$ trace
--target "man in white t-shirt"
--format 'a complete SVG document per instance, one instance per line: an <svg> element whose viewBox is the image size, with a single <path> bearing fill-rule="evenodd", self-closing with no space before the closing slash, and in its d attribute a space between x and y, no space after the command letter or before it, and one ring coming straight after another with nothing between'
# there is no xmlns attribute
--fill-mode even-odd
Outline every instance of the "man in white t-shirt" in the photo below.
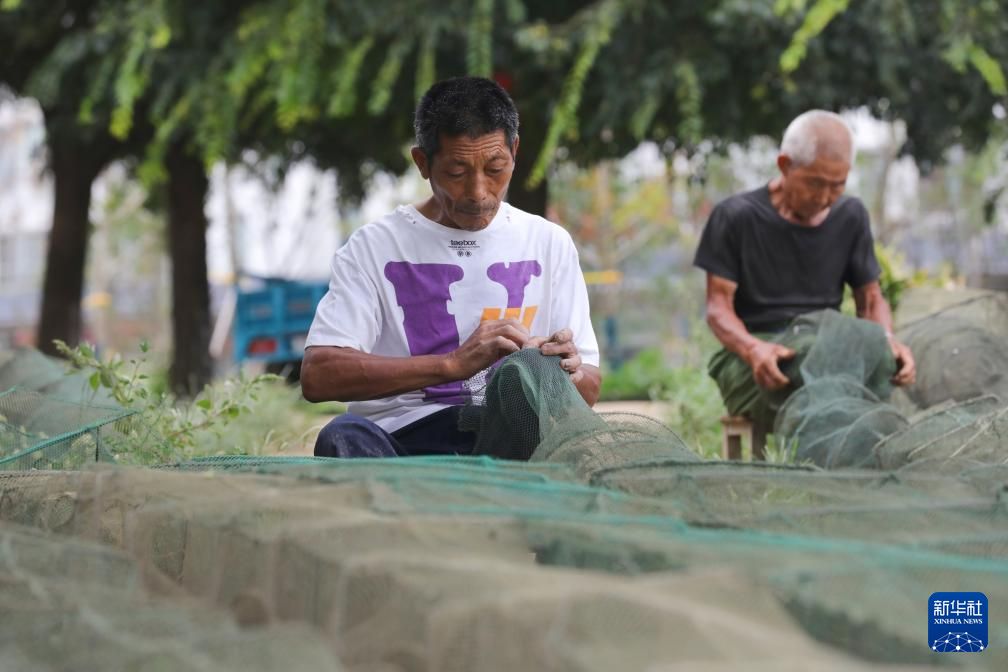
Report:
<svg viewBox="0 0 1008 672"><path fill-rule="evenodd" d="M350 457L471 453L477 435L457 429L459 411L485 384L489 368L501 358L524 347L538 347L544 355L560 355L560 364L587 403L595 404L601 383L598 346L589 317L587 293L573 240L562 227L503 203L514 168L518 145L518 112L506 91L488 79L467 77L438 82L424 95L414 115L417 143L411 154L422 176L431 183L432 197L417 206L405 205L356 231L334 257L329 291L319 304L307 340L301 375L303 395L310 401L351 401L347 414L334 419L320 433L314 450L317 456Z"/></svg>

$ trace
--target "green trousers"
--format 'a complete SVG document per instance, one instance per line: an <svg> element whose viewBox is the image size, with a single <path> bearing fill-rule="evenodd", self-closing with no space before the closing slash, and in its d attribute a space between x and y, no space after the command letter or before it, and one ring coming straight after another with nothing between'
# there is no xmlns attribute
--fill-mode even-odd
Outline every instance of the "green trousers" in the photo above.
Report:
<svg viewBox="0 0 1008 672"><path fill-rule="evenodd" d="M773 424L778 410L788 396L800 386L800 374L795 366L789 366L789 362L781 362L782 371L792 382L782 390L774 391L767 390L756 383L752 369L736 354L723 348L712 356L708 365L708 372L718 385L728 415L745 417L768 431L772 431ZM779 335L771 333L754 333L753 335L762 340L778 342ZM795 370L789 372L785 368Z"/></svg>
<svg viewBox="0 0 1008 672"><path fill-rule="evenodd" d="M730 415L743 416L771 431L778 411L790 395L804 384L804 377L815 379L829 375L845 375L865 385L882 399L887 399L891 390L889 379L896 368L880 325L839 314L834 311L818 311L795 318L782 333L753 333L758 338L796 350L796 357L780 363L781 371L790 379L790 385L772 392L758 385L749 366L737 355L724 349L714 354L709 362L708 371L719 387L727 411Z"/></svg>

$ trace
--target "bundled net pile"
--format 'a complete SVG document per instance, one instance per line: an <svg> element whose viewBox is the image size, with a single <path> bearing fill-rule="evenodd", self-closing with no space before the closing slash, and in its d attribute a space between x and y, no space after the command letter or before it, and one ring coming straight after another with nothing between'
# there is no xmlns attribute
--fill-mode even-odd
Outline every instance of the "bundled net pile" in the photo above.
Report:
<svg viewBox="0 0 1008 672"><path fill-rule="evenodd" d="M1008 407L998 397L987 395L959 403L948 402L918 414L907 428L884 439L874 448L881 466L887 469L899 468L938 473L956 474L987 465L1008 465Z"/></svg>
<svg viewBox="0 0 1008 672"><path fill-rule="evenodd" d="M93 390L83 374L67 375L65 365L44 355L36 350L26 348L0 352L0 469L75 469L89 462L113 460L115 448L135 427L131 420L133 412L116 406L99 390Z"/></svg>
<svg viewBox="0 0 1008 672"><path fill-rule="evenodd" d="M102 390L93 390L89 384L88 377L81 373L67 374L65 362L49 357L32 348L16 348L8 351L0 351L0 391L15 388L32 391L66 400L88 400L101 404L107 404L111 401Z"/></svg>
<svg viewBox="0 0 1008 672"><path fill-rule="evenodd" d="M918 362L917 382L906 390L911 409L927 409L947 401L963 402L982 395L993 395L1008 403L1008 294L996 292L966 292L961 300L950 303L927 315L917 317L912 309L896 330L900 338L912 349ZM914 302L927 304L928 299L939 301L929 292L919 292ZM937 297L957 296L955 293L937 293Z"/></svg>
<svg viewBox="0 0 1008 672"><path fill-rule="evenodd" d="M884 403L888 346L859 323L830 324L822 316L790 336L805 344L793 365L809 392L791 396L782 409L781 430L806 465L703 462L661 423L635 416L594 414L554 360L525 350L501 363L485 392L486 404L465 410L465 423L480 432L476 456L347 461L306 457L210 457L145 469L96 464L77 471L0 472L0 603L17 610L19 627L0 634L0 659L27 662L21 669L81 669L129 669L135 650L161 652L170 640L184 669L299 669L300 662L361 672L703 670L852 670L942 664L997 670L1008 669L1008 459L1008 416L998 396L945 400L908 419ZM934 591L982 591L988 598L989 647L981 655L957 657L935 655L926 639L926 600ZM310 628L325 644L325 652L301 628ZM94 624L116 624L93 635Z"/></svg>
<svg viewBox="0 0 1008 672"><path fill-rule="evenodd" d="M303 626L283 625L255 631L242 630L227 614L192 603L192 599L157 597L145 588L138 564L123 553L92 541L62 538L28 527L6 523L0 524L0 611L4 616L0 637L0 667L21 672L55 670L189 670L211 672L240 670L269 672L278 669L318 672L338 670L335 660L322 638ZM61 512L52 509L49 522L56 523Z"/></svg>
<svg viewBox="0 0 1008 672"><path fill-rule="evenodd" d="M581 478L589 480L594 472L616 465L659 459L694 461L699 459L669 427L648 417L631 414L596 414L586 403L559 364L559 356L544 357L535 349L524 349L505 358L496 369L480 399L482 403L466 408L460 421L462 428L479 431L474 454L499 458L567 464Z"/></svg>
<svg viewBox="0 0 1008 672"><path fill-rule="evenodd" d="M121 437L130 430L132 412L118 407L63 399L50 394L15 388L0 393L0 469L76 469L90 462L114 460L113 448L121 443Z"/></svg>
<svg viewBox="0 0 1008 672"><path fill-rule="evenodd" d="M229 611L246 627L271 628L282 622L310 624L322 633L346 670L509 670L814 669L857 670L883 662L910 664L934 662L919 625L928 595L935 590L983 589L991 602L991 640L1003 643L1008 635L1008 565L1003 557L960 547L921 546L907 538L886 540L820 535L765 529L748 510L761 476L738 473L733 486L717 483L708 464L709 511L695 497L704 482L703 464L678 465L683 487L643 496L551 478L541 467L488 460L432 460L425 458L360 462L235 459L174 465L179 472L108 467L83 472L0 474L0 519L84 540L99 540L135 559L141 569ZM791 479L763 483L764 519L786 516L785 495L811 512L817 492L823 505L851 504L857 495L842 495L840 483L815 485L822 471L782 469ZM866 497L863 509L875 508L879 521L894 504L925 500L923 484L896 484L885 507L882 495ZM1008 662L1004 646L962 662L998 670ZM893 484L855 483L855 491L868 494ZM1004 522L995 517L987 538L1003 538ZM602 477L615 485L617 471ZM867 517L851 507L848 515Z"/></svg>
<svg viewBox="0 0 1008 672"><path fill-rule="evenodd" d="M872 448L878 440L904 427L907 422L896 409L883 402L892 391L890 379L897 368L884 333L879 324L842 315L834 311L820 311L797 318L779 340L787 346L797 340L802 344L790 368L798 368L798 375L790 374L789 378L801 385L782 405L776 416L774 433L800 463L808 461L827 468L875 466Z"/></svg>

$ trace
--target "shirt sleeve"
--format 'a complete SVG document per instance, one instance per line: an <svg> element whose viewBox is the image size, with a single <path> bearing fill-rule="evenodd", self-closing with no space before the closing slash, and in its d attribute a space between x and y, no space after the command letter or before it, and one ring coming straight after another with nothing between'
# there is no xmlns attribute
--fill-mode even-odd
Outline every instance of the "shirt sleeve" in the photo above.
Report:
<svg viewBox="0 0 1008 672"><path fill-rule="evenodd" d="M875 254L874 243L867 211L860 202L856 202L855 220L853 224L857 230L845 272L844 281L854 289L862 287L879 279L881 270Z"/></svg>
<svg viewBox="0 0 1008 672"><path fill-rule="evenodd" d="M333 346L353 348L370 353L378 339L381 321L380 303L376 286L366 275L345 247L336 253L331 264L331 273L329 289L320 302L308 334L305 347L314 346Z"/></svg>
<svg viewBox="0 0 1008 672"><path fill-rule="evenodd" d="M740 276L740 255L737 243L736 229L732 225L731 212L722 204L714 208L703 230L694 261L694 265L712 274L737 283Z"/></svg>
<svg viewBox="0 0 1008 672"><path fill-rule="evenodd" d="M549 328L550 335L564 328L570 328L574 335L574 340L583 363L598 367L600 363L599 348L590 317L588 294L576 247L569 235L565 233L563 249L553 279L551 317Z"/></svg>

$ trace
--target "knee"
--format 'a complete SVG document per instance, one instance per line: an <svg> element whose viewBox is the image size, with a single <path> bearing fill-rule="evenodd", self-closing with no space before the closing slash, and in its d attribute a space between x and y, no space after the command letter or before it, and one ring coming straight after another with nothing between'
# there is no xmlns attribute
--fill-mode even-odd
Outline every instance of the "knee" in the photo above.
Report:
<svg viewBox="0 0 1008 672"><path fill-rule="evenodd" d="M388 434L374 423L362 417L348 414L333 419L319 432L314 449L314 455L320 457L350 458L367 457L395 457L396 452Z"/></svg>

